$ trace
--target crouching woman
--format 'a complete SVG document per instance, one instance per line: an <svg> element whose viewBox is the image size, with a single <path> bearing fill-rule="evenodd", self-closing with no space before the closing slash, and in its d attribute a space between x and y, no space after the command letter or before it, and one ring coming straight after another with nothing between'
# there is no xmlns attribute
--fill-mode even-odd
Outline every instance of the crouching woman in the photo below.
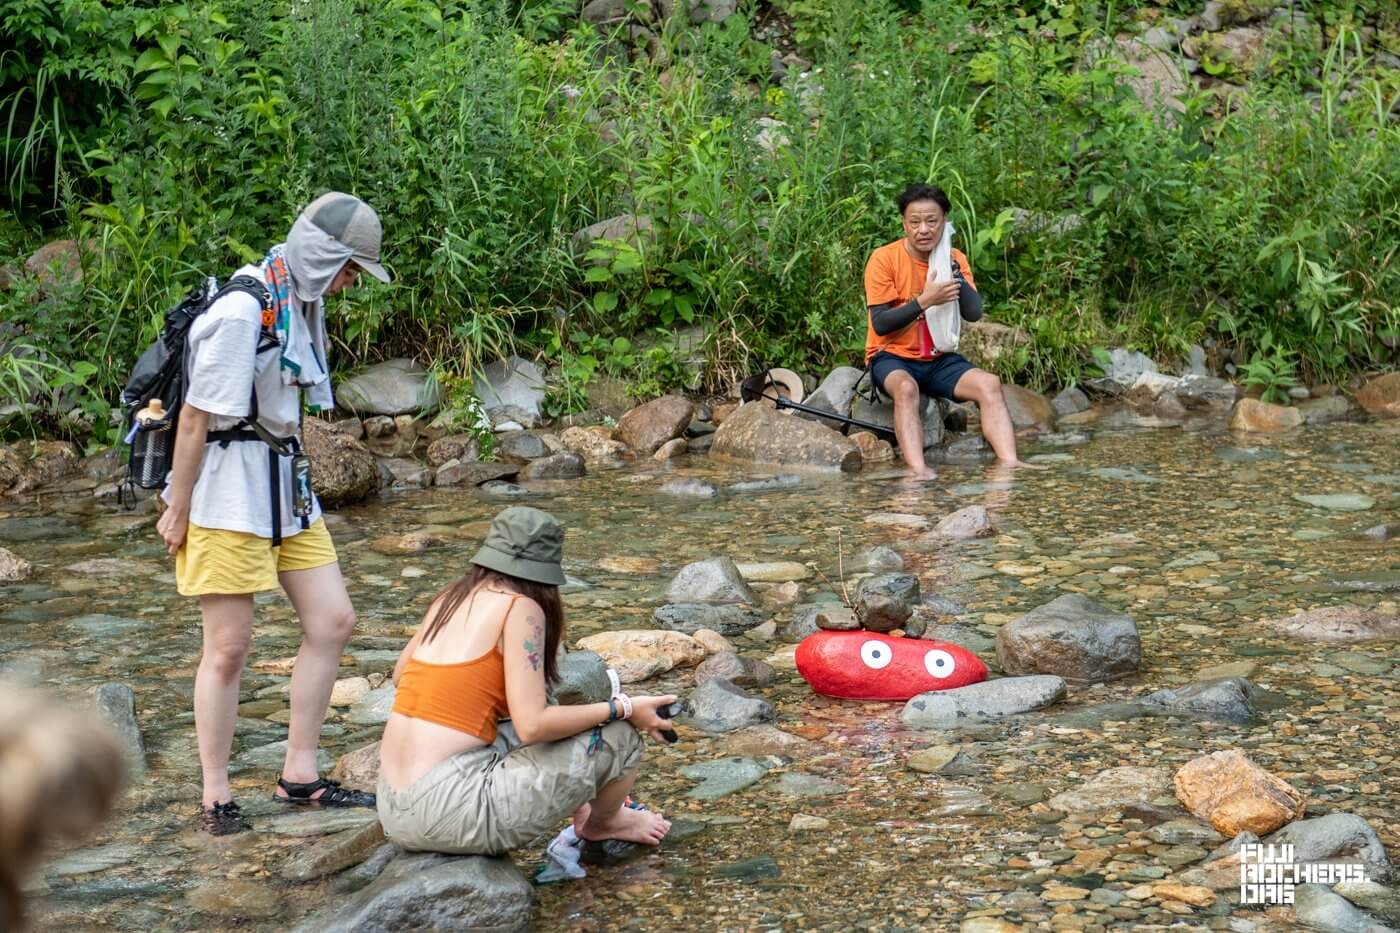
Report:
<svg viewBox="0 0 1400 933"><path fill-rule="evenodd" d="M671 725L655 712L675 696L617 697L602 703L550 706L545 685L557 679L556 656L566 629L558 586L566 581L561 566L563 531L555 518L535 508L511 507L497 515L467 574L442 590L397 662L393 677L398 689L381 747L378 810L386 835L404 849L493 856L517 848L573 816L575 830L584 840L621 839L655 846L671 827L659 813L625 806L643 751L642 732L656 736Z"/></svg>

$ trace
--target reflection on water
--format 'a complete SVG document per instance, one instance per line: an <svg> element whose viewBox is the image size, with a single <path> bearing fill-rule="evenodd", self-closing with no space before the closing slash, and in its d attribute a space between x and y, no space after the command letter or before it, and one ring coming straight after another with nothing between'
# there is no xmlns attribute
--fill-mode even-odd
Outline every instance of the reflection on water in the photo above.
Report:
<svg viewBox="0 0 1400 933"><path fill-rule="evenodd" d="M643 859L540 890L535 916L540 929L941 927L972 914L1023 923L1089 928L1175 922L1158 899L1124 898L1124 889L1191 868L1212 847L1156 843L1144 832L1172 814L1170 800L1089 823L1066 820L1043 802L1105 769L1131 763L1173 769L1201 752L1236 746L1310 794L1314 812L1349 811L1367 818L1391 847L1400 842L1400 767L1391 738L1400 721L1392 647L1300 644L1255 623L1315 604L1394 608L1400 596L1398 547L1358 537L1360 529L1400 518L1400 431L1393 425L1342 424L1278 439L1121 428L1025 448L1045 469L1004 478L975 467L941 466L937 483L913 486L888 469L854 476L805 476L799 485L741 493L724 487L765 473L693 458L664 469L650 464L534 487L527 500L564 520L572 639L609 628L646 627L668 581L684 563L723 554L740 561L802 561L818 571L800 584L799 604L831 600L849 557L870 545L892 545L920 577L934 625L978 644L988 662L996 627L1064 592L1085 593L1133 616L1143 636L1143 673L1111 684L1073 689L1063 710L953 733L912 734L899 727L899 706L815 698L792 670L790 647L740 637L736 647L779 667L779 684L768 690L785 736L710 738L685 730L678 746L652 749L636 796L704 829ZM0 508L0 542L35 564L33 580L0 589L0 664L77 694L113 680L133 686L151 767L101 839L63 859L37 884L43 928L282 929L338 894L341 878L298 884L282 879L290 857L329 844L314 821L293 824L266 799L274 777L258 750L286 738L284 676L273 662L296 653L296 618L281 594L260 597L252 668L245 678L234 753L236 790L260 831L215 842L193 830L199 778L190 696L201 633L196 603L176 597L171 565L153 531L154 516L116 513L80 494ZM340 676L385 674L433 592L461 571L502 500L456 489L401 492L332 517L332 527L360 622ZM1060 724L1062 713L1186 683L1212 667L1247 676L1282 699L1263 721L1241 726L1163 718ZM908 524L863 521L872 512L929 519L978 502L992 510L999 534L939 552L910 547L921 531ZM768 771L748 788L715 801L692 800L680 768L734 753L761 761ZM352 723L339 709L326 721L325 748L336 755L375 740L379 728ZM935 745L955 746L957 767L934 776L908 769L909 753ZM709 482L720 490L713 498L661 495L660 486L680 476ZM1043 897L1049 879L1105 893L1063 902ZM431 548L403 554L387 537L425 529ZM1231 912L1227 892L1212 906L1193 910L1199 922ZM678 671L657 681L657 690L689 690L689 674ZM816 818L813 829L788 831L795 814ZM528 872L539 860L532 850L517 857ZM779 630L796 609L778 611Z"/></svg>

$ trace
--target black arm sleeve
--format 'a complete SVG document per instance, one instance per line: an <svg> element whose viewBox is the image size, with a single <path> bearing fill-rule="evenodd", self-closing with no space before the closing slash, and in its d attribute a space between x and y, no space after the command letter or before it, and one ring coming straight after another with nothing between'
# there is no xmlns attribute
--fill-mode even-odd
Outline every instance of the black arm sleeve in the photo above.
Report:
<svg viewBox="0 0 1400 933"><path fill-rule="evenodd" d="M959 312L963 320L973 322L983 318L983 303L979 293L964 278L961 282L961 289L959 295Z"/></svg>
<svg viewBox="0 0 1400 933"><path fill-rule="evenodd" d="M906 327L919 318L923 311L916 300L912 299L898 306L888 303L869 306L872 327L878 336L886 336Z"/></svg>

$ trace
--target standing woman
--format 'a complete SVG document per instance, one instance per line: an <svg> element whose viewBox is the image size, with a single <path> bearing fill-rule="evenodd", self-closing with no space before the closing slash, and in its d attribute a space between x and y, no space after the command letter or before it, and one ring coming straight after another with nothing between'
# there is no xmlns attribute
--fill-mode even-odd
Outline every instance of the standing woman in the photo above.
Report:
<svg viewBox="0 0 1400 933"><path fill-rule="evenodd" d="M326 359L325 298L349 288L362 270L387 283L389 277L379 262L382 225L372 207L354 196L330 192L310 204L298 217L284 243L271 248L263 262L237 271L260 285L267 303L254 296L260 289L225 291L191 326L187 342L186 394L178 421L173 466L163 497L167 506L156 527L175 560L178 593L199 598L203 627L203 652L195 678L194 709L203 778L202 818L207 831L219 836L249 828L230 792L228 764L237 713L240 677L250 646L254 617L254 593L282 587L295 608L304 633L290 683L290 721L285 762L274 793L280 800L322 806L374 806L373 796L322 778L315 768L319 737L342 652L356 619L318 502L308 484L297 490L303 397L314 412L334 407Z"/></svg>
<svg viewBox="0 0 1400 933"><path fill-rule="evenodd" d="M555 828L571 815L579 837L590 840L615 838L656 846L671 826L660 814L623 805L638 772L645 732L658 738L671 724L656 712L675 696L629 697L619 693L605 703L549 706L545 686L557 680L556 662L565 627L558 587L566 581L561 566L563 532L555 517L533 508L511 507L496 516L469 572L440 592L395 666L396 700L382 739L377 809L386 835L404 849L461 854L499 855Z"/></svg>

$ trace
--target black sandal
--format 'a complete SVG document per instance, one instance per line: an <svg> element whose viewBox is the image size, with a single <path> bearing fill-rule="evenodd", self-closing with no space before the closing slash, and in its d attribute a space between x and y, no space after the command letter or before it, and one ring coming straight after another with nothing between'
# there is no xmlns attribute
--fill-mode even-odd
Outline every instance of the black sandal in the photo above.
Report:
<svg viewBox="0 0 1400 933"><path fill-rule="evenodd" d="M201 821L205 831L214 836L224 836L243 832L252 829L251 824L242 813L238 804L231 800L226 803L217 803L211 807L201 807Z"/></svg>
<svg viewBox="0 0 1400 933"><path fill-rule="evenodd" d="M306 783L291 783L279 777L277 784L286 793L285 797L273 795L277 799L290 804L315 805L326 807L359 807L374 808L376 804L375 794L362 791L344 788L339 781L322 778ZM319 797L312 797L319 791L323 791Z"/></svg>

